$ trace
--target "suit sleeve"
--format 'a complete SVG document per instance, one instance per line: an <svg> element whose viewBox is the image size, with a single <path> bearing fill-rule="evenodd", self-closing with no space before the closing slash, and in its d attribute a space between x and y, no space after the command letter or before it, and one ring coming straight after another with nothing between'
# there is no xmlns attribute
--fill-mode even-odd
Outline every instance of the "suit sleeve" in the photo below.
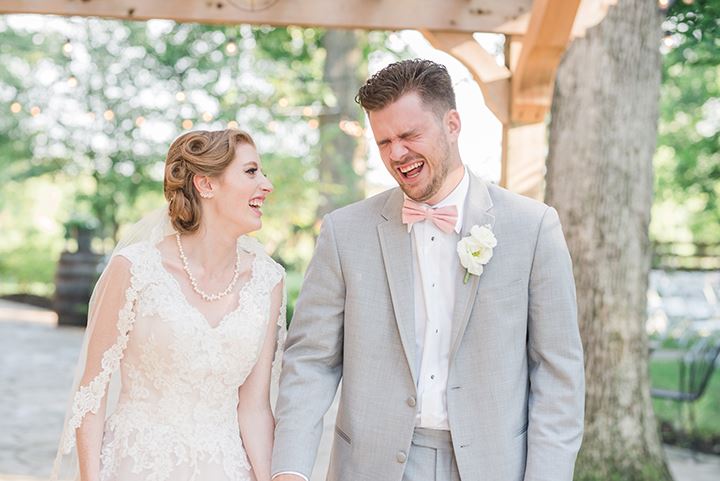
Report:
<svg viewBox="0 0 720 481"><path fill-rule="evenodd" d="M324 415L333 401L342 373L344 307L345 303L345 286L331 216L327 215L324 219L314 255L308 268L288 333L276 409L276 423L272 467L273 474L284 472L294 472L310 478L322 432Z"/></svg>
<svg viewBox="0 0 720 481"><path fill-rule="evenodd" d="M530 385L528 406L527 461L524 481L572 481L575 460L582 440L584 416L584 373L583 350L578 329L576 296L571 261L557 213L552 207L545 211L539 230L530 277L528 333L528 362Z"/></svg>

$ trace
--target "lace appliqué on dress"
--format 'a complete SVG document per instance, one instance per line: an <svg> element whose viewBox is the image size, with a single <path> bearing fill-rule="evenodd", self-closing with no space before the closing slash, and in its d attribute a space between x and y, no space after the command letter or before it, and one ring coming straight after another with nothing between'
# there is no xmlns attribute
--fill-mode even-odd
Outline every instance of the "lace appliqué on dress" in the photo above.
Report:
<svg viewBox="0 0 720 481"><path fill-rule="evenodd" d="M252 480L251 467L240 436L237 413L238 390L252 370L260 354L269 322L277 322L277 346L273 362L273 380L277 379L286 332L285 315L286 301L283 293L282 307L277 319L268 319L272 290L284 276L284 270L265 253L263 247L252 238L244 237L238 240L238 248L255 255L250 278L239 290L237 306L214 327L210 326L200 311L188 302L175 278L163 268L161 254L153 244L141 243L132 246L132 281L118 324L121 334L113 348L104 354L113 362L103 362L103 371L90 385L99 385L99 397L93 397L75 422L79 425L86 413L98 408L108 379L119 368L122 384L116 410L106 419L101 452L101 481L148 481L187 480L248 481ZM88 388L75 396L79 399L92 389Z"/></svg>
<svg viewBox="0 0 720 481"><path fill-rule="evenodd" d="M101 371L87 386L80 386L74 397L72 405L72 416L68 421L68 429L65 430L62 442L62 452L67 454L76 446L76 431L80 426L85 416L89 413L97 413L111 377L118 369L132 329L135 318L135 313L133 307L136 302L139 288L136 276L131 266L131 281L125 295L125 302L123 308L119 311L117 324L118 336L114 344L103 354L101 364Z"/></svg>

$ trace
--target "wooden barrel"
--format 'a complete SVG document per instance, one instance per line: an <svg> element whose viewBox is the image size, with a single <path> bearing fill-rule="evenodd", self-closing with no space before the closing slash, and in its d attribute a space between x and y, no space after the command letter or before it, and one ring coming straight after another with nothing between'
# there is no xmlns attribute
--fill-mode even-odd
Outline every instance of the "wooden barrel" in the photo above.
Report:
<svg viewBox="0 0 720 481"><path fill-rule="evenodd" d="M98 267L102 256L91 252L69 252L65 251L61 255L55 277L55 294L53 300L53 308L58 315L58 325L85 326L87 321L88 303L95 283L98 277Z"/></svg>

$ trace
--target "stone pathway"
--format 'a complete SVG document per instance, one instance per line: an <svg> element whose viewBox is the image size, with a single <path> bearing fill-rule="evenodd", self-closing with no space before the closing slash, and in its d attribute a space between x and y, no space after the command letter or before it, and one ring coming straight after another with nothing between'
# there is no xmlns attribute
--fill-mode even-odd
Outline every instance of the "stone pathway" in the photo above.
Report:
<svg viewBox="0 0 720 481"><path fill-rule="evenodd" d="M43 479L48 476L60 434L76 361L83 335L82 328L54 328L56 320L54 313L0 300L0 384L2 391L0 398L0 480L26 480Z"/></svg>
<svg viewBox="0 0 720 481"><path fill-rule="evenodd" d="M44 310L0 300L0 481L47 481L61 431L64 413L77 357L83 337L83 329L68 327L57 327L54 314ZM720 456L696 455L682 449L667 446L666 451L676 481L720 481ZM312 481L322 481L327 468L337 403L334 403L326 418L325 428Z"/></svg>

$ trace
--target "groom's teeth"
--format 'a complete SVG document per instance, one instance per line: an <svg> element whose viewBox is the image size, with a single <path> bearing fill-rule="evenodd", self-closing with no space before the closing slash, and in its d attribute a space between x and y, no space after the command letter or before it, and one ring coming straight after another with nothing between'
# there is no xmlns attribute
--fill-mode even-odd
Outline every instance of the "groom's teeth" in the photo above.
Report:
<svg viewBox="0 0 720 481"><path fill-rule="evenodd" d="M415 163L405 167L400 168L401 173L405 174L414 169L419 167L423 165L423 162L417 162Z"/></svg>

